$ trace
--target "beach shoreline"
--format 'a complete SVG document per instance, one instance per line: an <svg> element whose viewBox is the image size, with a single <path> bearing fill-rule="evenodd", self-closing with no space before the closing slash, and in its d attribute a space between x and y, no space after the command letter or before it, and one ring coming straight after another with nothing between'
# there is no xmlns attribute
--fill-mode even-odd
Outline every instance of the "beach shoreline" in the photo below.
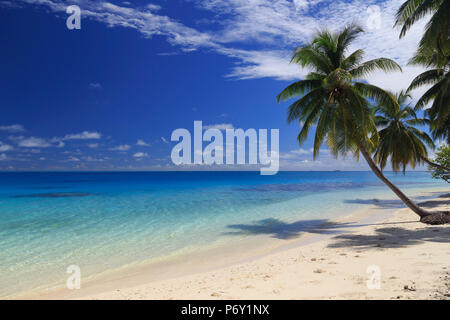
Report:
<svg viewBox="0 0 450 320"><path fill-rule="evenodd" d="M133 274L128 271L122 278L116 276L113 280L98 279L79 290L49 290L47 293L20 297L24 299L223 299L394 299L431 298L448 299L449 287L444 282L439 288L439 276L447 280L450 269L450 252L443 250L450 240L450 228L446 226L431 227L420 223L415 215L407 209L392 210L372 206L369 209L334 220L316 229L303 233L300 237L286 240L281 244L269 246L249 257L242 256L229 264L220 263L202 270L186 267L177 274L158 275L159 280L146 276L151 271L147 269L136 269ZM367 268L371 266L379 266L381 271L381 290L367 290ZM447 198L434 198L429 201L435 207L449 207ZM404 267L422 264L427 266L426 271L403 272ZM426 233L421 239L407 239L403 233L415 231ZM405 256L408 261L404 266L394 259ZM438 259L429 265L429 261L422 261L425 255ZM426 272L420 279L414 275ZM294 282L298 282L299 287L291 287ZM433 241L433 235L438 237L439 241ZM339 240L341 245L333 244ZM382 234L377 238L377 232ZM428 245L431 249L425 250Z"/></svg>

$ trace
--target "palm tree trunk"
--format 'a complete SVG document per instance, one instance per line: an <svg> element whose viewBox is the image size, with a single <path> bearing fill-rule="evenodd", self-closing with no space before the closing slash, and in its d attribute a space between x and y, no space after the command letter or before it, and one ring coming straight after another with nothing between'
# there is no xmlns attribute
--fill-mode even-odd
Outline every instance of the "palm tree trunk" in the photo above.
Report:
<svg viewBox="0 0 450 320"><path fill-rule="evenodd" d="M438 169L448 172L450 172L450 169L440 165L432 162L428 159L426 157L422 157L422 160L429 165Z"/></svg>
<svg viewBox="0 0 450 320"><path fill-rule="evenodd" d="M405 204L409 208L418 215L421 219L432 214L432 213L425 210L416 205L412 200L408 198L405 194L386 178L380 169L376 165L369 153L363 144L359 144L359 148L361 152L369 166L376 176L386 184Z"/></svg>

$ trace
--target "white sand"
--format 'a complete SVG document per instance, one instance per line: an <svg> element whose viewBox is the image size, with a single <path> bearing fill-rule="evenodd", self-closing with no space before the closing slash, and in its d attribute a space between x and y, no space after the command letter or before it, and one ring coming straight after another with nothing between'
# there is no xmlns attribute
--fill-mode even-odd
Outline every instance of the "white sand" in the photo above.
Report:
<svg viewBox="0 0 450 320"><path fill-rule="evenodd" d="M291 247L251 261L215 270L132 286L128 283L126 278L118 285L94 294L79 289L77 294L69 296L58 294L39 298L114 299L450 299L450 226L429 226L418 222L418 217L406 208L396 212L387 219L373 223L365 223L355 217L344 219L321 230L302 236L300 240L290 242ZM380 289L369 289L366 283L370 276L367 272L369 266L376 266L380 271ZM427 202L429 208L450 210L450 195ZM381 213L384 209L376 208L377 213ZM311 241L320 237L321 241Z"/></svg>

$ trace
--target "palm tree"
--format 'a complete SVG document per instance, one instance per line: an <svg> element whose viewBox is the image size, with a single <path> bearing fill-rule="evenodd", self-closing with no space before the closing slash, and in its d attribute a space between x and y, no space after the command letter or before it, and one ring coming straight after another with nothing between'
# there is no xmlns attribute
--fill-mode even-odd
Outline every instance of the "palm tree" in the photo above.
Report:
<svg viewBox="0 0 450 320"><path fill-rule="evenodd" d="M408 92L424 85L432 85L417 102L415 109L417 110L422 109L432 101L430 108L425 111L430 119L430 128L434 138L436 139L440 138L445 139L450 146L450 66L448 57L445 57L434 49L419 49L415 56L410 62L412 64L418 64L434 68L424 72L416 77L409 86Z"/></svg>
<svg viewBox="0 0 450 320"><path fill-rule="evenodd" d="M375 100L381 105L385 105L391 108L399 108L398 103L394 96L380 88L357 80L373 71L380 69L386 72L400 70L400 65L389 59L381 58L363 62L364 51L360 49L347 55L348 47L363 30L359 26L351 25L345 28L339 33L333 34L326 30L319 32L310 44L296 49L291 61L311 70L306 79L295 82L283 90L277 97L278 102L298 96L302 97L288 107L288 123L297 120L302 127L297 139L300 145L304 143L312 126L316 126L314 140L313 153L314 159L318 156L320 148L325 140L334 156L344 155L351 151L358 158L361 153L376 176L386 184L406 205L424 220L430 213L419 207L385 177L372 158L371 153L377 145L379 138L369 99Z"/></svg>
<svg viewBox="0 0 450 320"><path fill-rule="evenodd" d="M448 55L450 46L450 21L449 17L450 7L450 0L408 0L401 5L401 7L397 10L395 26L402 26L400 37L401 39L414 23L432 13L432 15L425 28L424 34L419 44L419 48L435 48L442 52L444 55Z"/></svg>
<svg viewBox="0 0 450 320"><path fill-rule="evenodd" d="M429 160L426 145L431 149L435 149L435 144L428 134L414 127L416 125L425 125L430 124L430 120L425 118L417 118L416 112L411 106L411 95L402 91L395 95L399 105L394 108L390 105L378 105L375 109L375 123L385 128L378 132L380 136L379 143L375 151L375 160L383 170L390 156L392 169L397 172L402 165L404 173L408 163L414 168L416 163L420 164L423 162L442 171L450 173L450 168L440 165Z"/></svg>
<svg viewBox="0 0 450 320"><path fill-rule="evenodd" d="M414 79L408 90L409 91L418 87L431 84L433 85L422 97L418 102L415 109L421 109L430 102L433 101L431 108L426 111L431 121L429 125L435 139L442 138L447 140L450 145L450 94L449 90L450 84L450 21L449 17L450 7L450 0L408 0L398 9L396 17L396 25L401 26L400 38L404 36L410 27L416 22L429 14L433 14L427 24L417 52L410 63L422 65L433 68L421 74Z"/></svg>
<svg viewBox="0 0 450 320"><path fill-rule="evenodd" d="M398 104L379 104L375 109L375 122L377 126L382 128L379 132L379 142L375 150L374 157L375 161L383 171L389 159L393 170L397 172L402 168L404 174L408 164L413 168L418 164L422 164L428 157L427 146L433 150L435 147L433 140L424 132L415 127L417 125L425 125L429 123L429 119L418 118L414 109L407 103L411 96L402 91L394 96L397 100Z"/></svg>

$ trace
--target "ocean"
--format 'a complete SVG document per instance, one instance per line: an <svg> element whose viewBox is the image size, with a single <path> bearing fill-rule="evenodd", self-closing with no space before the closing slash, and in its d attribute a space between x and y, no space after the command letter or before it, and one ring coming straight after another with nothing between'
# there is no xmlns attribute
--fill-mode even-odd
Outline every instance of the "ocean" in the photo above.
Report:
<svg viewBox="0 0 450 320"><path fill-rule="evenodd" d="M150 263L205 248L218 248L259 235L281 239L289 239L330 219L348 215L375 203L382 211L403 207L393 193L370 172L281 172L273 176L262 176L257 172L90 172L80 173L57 172L31 173L0 173L0 297L5 298L36 289L64 285L67 277L66 269L70 265L79 265L85 277L137 263ZM444 192L448 185L444 182L432 180L428 172L409 172L405 175L386 172L387 176L405 192L418 200L424 191Z"/></svg>

